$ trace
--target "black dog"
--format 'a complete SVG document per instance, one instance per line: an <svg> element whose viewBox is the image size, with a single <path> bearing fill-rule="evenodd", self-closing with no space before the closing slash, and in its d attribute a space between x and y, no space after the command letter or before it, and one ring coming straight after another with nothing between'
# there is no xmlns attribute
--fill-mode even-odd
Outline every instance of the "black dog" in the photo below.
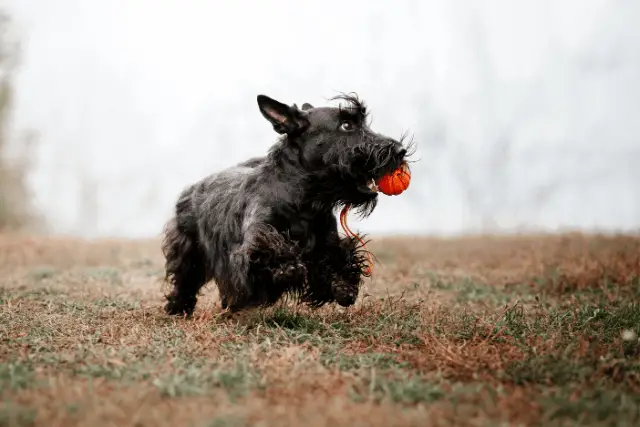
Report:
<svg viewBox="0 0 640 427"><path fill-rule="evenodd" d="M366 267L366 251L355 237L339 237L334 209L347 205L357 208L362 218L368 216L376 206L377 198L375 180L401 166L408 156L407 147L400 141L375 133L368 127L366 106L355 96L345 94L335 98L347 102L337 108L316 108L306 103L301 108L286 105L260 94L256 99L262 114L282 136L264 157L254 158L212 175L186 188L180 195L176 205L175 216L166 226L162 248L166 261L166 280L174 287L167 297L166 312L173 315L190 315L195 308L199 289L212 278L218 286L223 307L235 311L246 307L271 305L286 293L315 308L334 301L344 307L355 303Z"/></svg>

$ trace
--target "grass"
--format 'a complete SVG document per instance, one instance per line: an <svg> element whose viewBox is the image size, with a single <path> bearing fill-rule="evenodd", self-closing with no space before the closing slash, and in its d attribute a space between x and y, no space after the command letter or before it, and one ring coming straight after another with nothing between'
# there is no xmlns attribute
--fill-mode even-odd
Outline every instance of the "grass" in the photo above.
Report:
<svg viewBox="0 0 640 427"><path fill-rule="evenodd" d="M214 286L206 287L193 319L171 318L162 313L162 261L157 241L82 241L6 236L0 236L0 393L0 426L149 425L221 426L430 425L584 425L588 426L637 425L640 415L640 238L628 236L605 237L576 235L505 238L423 239L374 241L370 247L381 261L354 308L326 307L315 311L289 303L232 315L221 312Z"/></svg>

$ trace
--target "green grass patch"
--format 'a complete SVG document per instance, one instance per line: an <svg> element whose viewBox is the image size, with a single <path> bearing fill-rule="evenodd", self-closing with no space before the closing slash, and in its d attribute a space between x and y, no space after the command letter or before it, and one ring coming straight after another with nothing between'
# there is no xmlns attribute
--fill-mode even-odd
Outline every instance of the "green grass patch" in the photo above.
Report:
<svg viewBox="0 0 640 427"><path fill-rule="evenodd" d="M446 397L446 392L439 383L421 376L412 376L403 371L387 372L381 373L372 368L368 376L361 378L358 384L354 385L351 391L351 398L358 402L367 401L381 402L386 401L403 404L432 403Z"/></svg>
<svg viewBox="0 0 640 427"><path fill-rule="evenodd" d="M0 362L0 390L5 391L14 391L26 388L32 386L34 382L34 378L32 366L31 365L15 361L13 362Z"/></svg>
<svg viewBox="0 0 640 427"><path fill-rule="evenodd" d="M37 414L37 412L34 408L30 408L16 404L8 400L0 403L0 427L29 427L34 426Z"/></svg>
<svg viewBox="0 0 640 427"><path fill-rule="evenodd" d="M365 353L350 355L345 355L341 353L339 348L333 348L323 351L320 357L320 362L325 366L330 367L334 367L341 371L356 371L374 369L380 370L401 369L410 367L409 363L397 361L395 355L383 353Z"/></svg>
<svg viewBox="0 0 640 427"><path fill-rule="evenodd" d="M48 279L53 278L58 272L54 267L48 266L41 266L33 269L29 271L29 278L36 282L39 282Z"/></svg>
<svg viewBox="0 0 640 427"><path fill-rule="evenodd" d="M84 270L83 274L85 277L114 285L122 285L122 280L121 273L119 269L111 267L96 267L94 268L89 268Z"/></svg>
<svg viewBox="0 0 640 427"><path fill-rule="evenodd" d="M223 416L217 418L213 420L202 424L202 427L244 427L250 425L245 419L240 417L234 416Z"/></svg>
<svg viewBox="0 0 640 427"><path fill-rule="evenodd" d="M200 366L194 365L185 367L178 372L166 375L162 375L152 381L153 385L158 388L163 395L170 397L205 395L216 389L224 389L232 399L239 397L254 389L265 388L259 374L249 366L247 362L239 361L234 367L217 367L204 365Z"/></svg>
<svg viewBox="0 0 640 427"><path fill-rule="evenodd" d="M612 426L629 427L638 425L640 421L640 395L633 393L622 393L610 390L563 388L540 394L536 400L539 405L543 416L541 421L543 425L556 425L561 422L565 425L598 426Z"/></svg>

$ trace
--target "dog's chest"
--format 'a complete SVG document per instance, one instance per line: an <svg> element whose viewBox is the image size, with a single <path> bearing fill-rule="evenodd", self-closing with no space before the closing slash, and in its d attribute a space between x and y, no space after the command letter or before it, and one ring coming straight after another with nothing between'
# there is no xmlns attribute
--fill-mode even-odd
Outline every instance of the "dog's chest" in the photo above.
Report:
<svg viewBox="0 0 640 427"><path fill-rule="evenodd" d="M316 236L313 229L311 220L302 218L292 220L289 230L290 235L292 240L297 241L302 249L309 252L315 247L316 241Z"/></svg>
<svg viewBox="0 0 640 427"><path fill-rule="evenodd" d="M316 221L314 217L308 214L297 212L296 214L290 215L278 215L273 218L273 224L279 232L287 234L291 240L296 241L301 248L306 252L313 250L316 244L317 238Z"/></svg>

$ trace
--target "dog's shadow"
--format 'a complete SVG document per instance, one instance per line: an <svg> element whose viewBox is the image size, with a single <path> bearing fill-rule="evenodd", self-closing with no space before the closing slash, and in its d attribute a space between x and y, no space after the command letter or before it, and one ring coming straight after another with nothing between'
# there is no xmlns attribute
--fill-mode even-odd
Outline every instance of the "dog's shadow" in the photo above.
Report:
<svg viewBox="0 0 640 427"><path fill-rule="evenodd" d="M327 322L345 320L344 318L349 316L349 312L359 309L355 307L348 309L329 306L318 308L310 308L295 301L280 301L271 306L249 308L234 312L227 309L222 309L219 301L210 300L196 309L191 317L185 320L197 322L239 327L249 329L264 328L262 327L310 333L318 332L323 329L322 324Z"/></svg>

